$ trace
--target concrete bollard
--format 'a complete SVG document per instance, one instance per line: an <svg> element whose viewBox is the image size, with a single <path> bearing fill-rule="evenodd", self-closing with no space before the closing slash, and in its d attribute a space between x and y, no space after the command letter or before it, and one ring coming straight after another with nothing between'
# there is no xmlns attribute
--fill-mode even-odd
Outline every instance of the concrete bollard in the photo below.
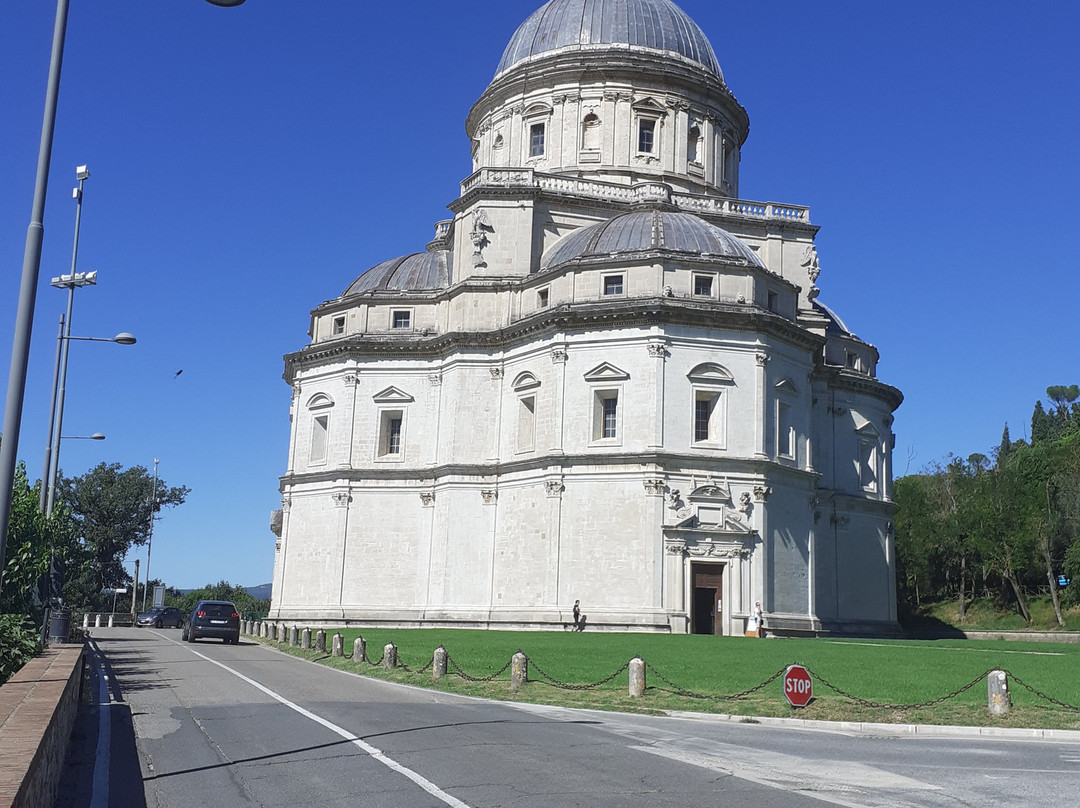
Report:
<svg viewBox="0 0 1080 808"><path fill-rule="evenodd" d="M993 670L987 675L988 705L991 715L1005 715L1011 710L1011 697L1008 689L1007 674L1000 670Z"/></svg>
<svg viewBox="0 0 1080 808"><path fill-rule="evenodd" d="M639 698L643 697L646 685L645 662L639 657L634 657L629 664L629 696Z"/></svg>
<svg viewBox="0 0 1080 808"><path fill-rule="evenodd" d="M368 661L366 653L366 641L362 636L358 636L354 641L353 646L352 658L353 662L359 663Z"/></svg>
<svg viewBox="0 0 1080 808"><path fill-rule="evenodd" d="M108 628L113 628L114 626L114 615L110 613L108 620Z"/></svg>
<svg viewBox="0 0 1080 808"><path fill-rule="evenodd" d="M510 688L511 692L515 692L521 689L528 680L528 660L525 654L519 651L512 658Z"/></svg>
<svg viewBox="0 0 1080 808"><path fill-rule="evenodd" d="M309 628L304 628L302 631L301 648L304 650L311 650L311 632Z"/></svg>
<svg viewBox="0 0 1080 808"><path fill-rule="evenodd" d="M337 657L343 657L343 637L339 632L334 634L332 640L332 656Z"/></svg>
<svg viewBox="0 0 1080 808"><path fill-rule="evenodd" d="M262 632L263 626L262 621L256 621L254 627L253 633L255 637L262 637Z"/></svg>
<svg viewBox="0 0 1080 808"><path fill-rule="evenodd" d="M326 649L326 633L324 629L319 629L316 634L315 643L315 650L321 653L325 653Z"/></svg>
<svg viewBox="0 0 1080 808"><path fill-rule="evenodd" d="M288 628L288 645L291 647L296 647L298 644L298 629L295 625Z"/></svg>
<svg viewBox="0 0 1080 808"><path fill-rule="evenodd" d="M433 673L433 678L437 680L446 675L447 671L447 666L448 652L441 644L434 652L432 669Z"/></svg>
<svg viewBox="0 0 1080 808"><path fill-rule="evenodd" d="M95 614L95 628L100 628L101 626L101 614L97 614L96 616Z"/></svg>
<svg viewBox="0 0 1080 808"><path fill-rule="evenodd" d="M391 642L384 647L382 667L387 670L391 670L397 668L398 664L398 648Z"/></svg>
<svg viewBox="0 0 1080 808"><path fill-rule="evenodd" d="M84 613L82 624L82 628L85 630L89 628L89 613Z"/></svg>

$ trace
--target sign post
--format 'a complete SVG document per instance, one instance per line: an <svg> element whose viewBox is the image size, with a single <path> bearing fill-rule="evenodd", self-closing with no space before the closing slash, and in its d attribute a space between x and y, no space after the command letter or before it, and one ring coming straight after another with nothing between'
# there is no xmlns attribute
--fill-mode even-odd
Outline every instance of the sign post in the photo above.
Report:
<svg viewBox="0 0 1080 808"><path fill-rule="evenodd" d="M784 694L791 706L795 708L803 708L812 700L813 694L812 678L808 670L799 664L793 664L788 667L782 678Z"/></svg>

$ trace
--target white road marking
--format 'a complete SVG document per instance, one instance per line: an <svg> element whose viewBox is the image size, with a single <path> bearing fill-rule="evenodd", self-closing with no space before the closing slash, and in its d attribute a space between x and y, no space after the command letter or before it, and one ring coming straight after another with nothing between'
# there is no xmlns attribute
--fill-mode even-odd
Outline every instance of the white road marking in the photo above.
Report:
<svg viewBox="0 0 1080 808"><path fill-rule="evenodd" d="M109 690L108 677L105 673L99 652L95 652L92 658L99 677L98 698L98 708L99 720L98 737L93 774L90 808L106 808L109 804L109 780L111 737L111 702Z"/></svg>
<svg viewBox="0 0 1080 808"><path fill-rule="evenodd" d="M406 777L427 792L452 808L471 808L467 804L448 794L417 773L398 763L354 734L290 701L256 681L220 662L189 648L194 655L221 668L254 687L285 706L321 725L353 744L374 759L396 772Z"/></svg>

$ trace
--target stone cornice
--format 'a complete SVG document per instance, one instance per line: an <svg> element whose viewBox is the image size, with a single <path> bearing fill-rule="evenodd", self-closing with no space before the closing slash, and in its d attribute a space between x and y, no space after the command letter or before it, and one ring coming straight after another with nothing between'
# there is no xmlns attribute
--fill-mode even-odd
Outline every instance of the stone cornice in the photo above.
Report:
<svg viewBox="0 0 1080 808"><path fill-rule="evenodd" d="M843 368L831 366L822 366L814 373L818 378L822 378L831 389L848 391L856 393L869 395L883 401L889 406L891 411L897 409L905 398L900 390L877 379Z"/></svg>
<svg viewBox="0 0 1080 808"><path fill-rule="evenodd" d="M624 299L612 302L593 301L556 306L526 317L507 327L483 332L458 332L426 336L415 333L405 336L393 334L367 334L311 344L300 351L285 355L285 380L291 385L298 371L350 359L369 357L438 360L460 350L505 350L549 335L578 330L605 330L615 327L673 325L694 326L713 331L722 330L769 335L809 352L817 351L825 342L823 337L806 331L784 318L753 305L732 303L700 302L688 299L655 297Z"/></svg>
<svg viewBox="0 0 1080 808"><path fill-rule="evenodd" d="M309 473L293 473L280 477L280 491L302 484L355 483L383 482L412 483L427 490L438 484L433 481L453 478L453 482L489 486L492 476L537 472L537 483L549 477L552 468L559 467L564 475L561 479L564 484L573 481L573 474L567 471L574 468L593 468L597 466L619 466L632 469L634 474L655 476L657 472L642 471L651 465L678 470L679 476L698 475L702 477L723 476L734 479L750 477L757 481L766 481L776 475L803 479L811 489L822 476L814 470L797 469L763 458L726 455L722 457L681 452L607 452L600 453L565 454L561 453L543 453L510 461L472 464L452 463L414 467L369 465L354 469L338 469Z"/></svg>

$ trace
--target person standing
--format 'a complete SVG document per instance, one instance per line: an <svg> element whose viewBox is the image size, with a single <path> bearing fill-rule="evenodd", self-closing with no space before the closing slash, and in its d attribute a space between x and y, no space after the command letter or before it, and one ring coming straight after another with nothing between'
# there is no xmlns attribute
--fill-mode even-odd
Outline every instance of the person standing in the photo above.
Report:
<svg viewBox="0 0 1080 808"><path fill-rule="evenodd" d="M573 608L573 622L575 631L580 631L581 629L580 622L581 618L580 601L576 599Z"/></svg>
<svg viewBox="0 0 1080 808"><path fill-rule="evenodd" d="M754 617L757 628L757 637L764 637L763 616L763 611L760 602L756 602L754 609Z"/></svg>

